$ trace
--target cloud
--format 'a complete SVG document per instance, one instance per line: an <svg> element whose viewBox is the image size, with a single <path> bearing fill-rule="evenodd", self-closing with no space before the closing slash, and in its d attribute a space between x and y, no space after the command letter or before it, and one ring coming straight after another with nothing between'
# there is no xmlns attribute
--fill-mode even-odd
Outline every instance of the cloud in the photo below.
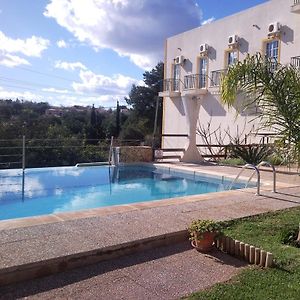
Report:
<svg viewBox="0 0 300 300"><path fill-rule="evenodd" d="M204 20L201 22L201 25L204 25L212 23L215 19L215 17L211 17L211 18Z"/></svg>
<svg viewBox="0 0 300 300"><path fill-rule="evenodd" d="M68 62L56 61L55 64L55 68L61 69L74 71L74 70L78 68L79 69L85 70L87 69L85 65L80 62L74 62L72 63Z"/></svg>
<svg viewBox="0 0 300 300"><path fill-rule="evenodd" d="M58 42L56 43L59 48L67 48L68 46L68 44L63 40L58 40L60 41L56 41Z"/></svg>
<svg viewBox="0 0 300 300"><path fill-rule="evenodd" d="M96 74L89 70L87 71L83 71L81 70L79 75L82 82L80 83L74 82L72 85L75 91L77 92L107 94L114 95L118 94L122 94L127 95L130 89L133 84L140 84L139 80L120 74L116 74L111 77L108 77L100 74Z"/></svg>
<svg viewBox="0 0 300 300"><path fill-rule="evenodd" d="M3 87L0 87L0 98L3 99L19 99L37 101L42 101L42 96L40 95L35 94L31 92L26 91L24 92L9 91L4 89Z"/></svg>
<svg viewBox="0 0 300 300"><path fill-rule="evenodd" d="M125 104L123 99L125 95L111 95L91 96L92 97L83 96L59 95L61 96L50 98L52 99L48 98L48 102L56 106L61 106L59 105L68 106L78 105L87 106L91 106L93 103L96 106L113 107L116 106L116 100L120 100L121 104Z"/></svg>
<svg viewBox="0 0 300 300"><path fill-rule="evenodd" d="M19 65L30 65L30 63L25 59L14 54L22 54L28 57L40 57L43 51L49 46L50 42L47 40L40 37L32 36L31 38L23 39L13 39L7 36L0 30L0 65L8 67L15 67Z"/></svg>
<svg viewBox="0 0 300 300"><path fill-rule="evenodd" d="M20 65L30 65L30 64L27 60L15 55L14 55L3 53L2 54L0 50L0 65L2 65L8 67L14 67Z"/></svg>
<svg viewBox="0 0 300 300"><path fill-rule="evenodd" d="M5 53L19 53L24 55L28 57L41 57L42 52L47 49L50 43L49 40L44 39L40 37L32 36L31 38L23 39L13 39L9 37L7 37L1 30L0 32L0 50Z"/></svg>
<svg viewBox="0 0 300 300"><path fill-rule="evenodd" d="M81 94L75 95L77 94L72 95L70 91L66 91L66 93L60 92L56 89L50 87L48 91L44 91L40 94L37 92L35 93L27 91L21 92L11 91L7 90L0 86L0 99L13 99L26 100L38 102L47 102L54 106L71 106L75 105L90 106L93 104L96 106L102 106L107 107L116 106L116 101L119 100L121 104L125 104L124 97L128 94L116 94L112 95L108 93L103 95L95 96L87 96L86 94L80 95ZM53 96L48 93L57 93L57 95ZM43 92L47 93L46 95L43 95Z"/></svg>
<svg viewBox="0 0 300 300"><path fill-rule="evenodd" d="M65 90L53 88L43 88L42 91L45 92L54 93L63 94L67 94L71 92L67 90Z"/></svg>
<svg viewBox="0 0 300 300"><path fill-rule="evenodd" d="M45 7L44 16L55 19L58 24L66 29L74 35L77 40L88 44L95 49L107 48L112 49L120 55L129 57L132 62L144 69L148 69L154 66L157 62L163 58L163 45L166 38L178 33L200 26L202 13L198 5L196 5L195 0L118 0L87 0L83 1L73 0L50 0L51 2Z"/></svg>

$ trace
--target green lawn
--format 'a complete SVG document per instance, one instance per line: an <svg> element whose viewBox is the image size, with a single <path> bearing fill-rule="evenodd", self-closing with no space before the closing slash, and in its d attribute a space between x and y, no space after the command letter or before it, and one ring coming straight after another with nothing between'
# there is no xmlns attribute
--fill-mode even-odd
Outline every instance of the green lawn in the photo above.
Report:
<svg viewBox="0 0 300 300"><path fill-rule="evenodd" d="M280 300L295 299L300 299L300 248L282 244L282 239L290 229L297 228L300 221L300 208L296 208L275 213L267 214L236 221L232 223L225 233L236 239L262 248L273 253L276 261L275 267L268 269L264 269L252 266L244 270L229 282L215 285L212 289L192 294L186 299L203 299L207 300L212 299L252 299L271 300L276 299Z"/></svg>

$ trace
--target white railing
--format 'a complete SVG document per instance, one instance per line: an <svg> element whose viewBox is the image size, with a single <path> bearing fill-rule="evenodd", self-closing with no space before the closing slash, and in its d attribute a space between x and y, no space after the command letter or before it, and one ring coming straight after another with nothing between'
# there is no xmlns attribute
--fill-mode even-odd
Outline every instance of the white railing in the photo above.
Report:
<svg viewBox="0 0 300 300"><path fill-rule="evenodd" d="M299 68L300 70L300 56L294 56L296 57L292 57L291 60L291 65L295 67L295 68ZM299 2L300 4L300 0L298 0Z"/></svg>
<svg viewBox="0 0 300 300"><path fill-rule="evenodd" d="M300 4L300 0L294 0L294 5Z"/></svg>
<svg viewBox="0 0 300 300"><path fill-rule="evenodd" d="M185 90L192 89L198 89L205 88L206 86L207 76L202 74L191 74L193 75L188 75L184 77L184 88Z"/></svg>
<svg viewBox="0 0 300 300"><path fill-rule="evenodd" d="M179 92L180 90L180 80L178 79L170 78L162 80L162 84L161 91L164 92Z"/></svg>
<svg viewBox="0 0 300 300"><path fill-rule="evenodd" d="M226 74L227 70L228 69L223 69L221 70L216 70L211 72L210 85L212 87L216 87L220 86L221 82L221 80L222 76Z"/></svg>

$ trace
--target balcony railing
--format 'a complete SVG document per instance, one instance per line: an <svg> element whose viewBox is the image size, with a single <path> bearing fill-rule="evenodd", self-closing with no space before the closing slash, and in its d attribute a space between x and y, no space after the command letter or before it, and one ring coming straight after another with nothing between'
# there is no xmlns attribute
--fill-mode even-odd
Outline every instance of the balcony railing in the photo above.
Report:
<svg viewBox="0 0 300 300"><path fill-rule="evenodd" d="M191 74L193 75L188 75L184 77L184 89L186 90L195 89L199 89L206 88L207 78L207 76L202 74Z"/></svg>
<svg viewBox="0 0 300 300"><path fill-rule="evenodd" d="M300 56L294 56L296 57L292 57L291 60L291 65L295 67L296 68L300 69ZM299 1L300 3L300 0L298 0Z"/></svg>
<svg viewBox="0 0 300 300"><path fill-rule="evenodd" d="M162 82L162 87L161 91L164 92L179 92L180 90L180 80L178 79L171 78L167 79L164 79Z"/></svg>
<svg viewBox="0 0 300 300"><path fill-rule="evenodd" d="M300 0L294 0L294 3L291 7L291 12L294 13L300 14Z"/></svg>
<svg viewBox="0 0 300 300"><path fill-rule="evenodd" d="M228 69L224 69L220 70L216 70L211 72L211 77L210 86L212 87L216 87L220 86L222 76L226 74L227 70Z"/></svg>

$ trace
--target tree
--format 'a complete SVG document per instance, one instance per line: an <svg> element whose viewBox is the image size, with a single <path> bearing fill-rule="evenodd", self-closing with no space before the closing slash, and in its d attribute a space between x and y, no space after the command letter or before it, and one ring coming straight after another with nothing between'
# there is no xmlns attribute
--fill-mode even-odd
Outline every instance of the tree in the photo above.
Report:
<svg viewBox="0 0 300 300"><path fill-rule="evenodd" d="M294 67L290 65L281 65L268 58L263 57L259 54L247 57L243 62L239 62L229 68L227 75L223 76L221 87L222 99L223 103L232 106L235 102L237 94L243 93L245 96L244 108L254 105L259 107L258 119L259 117L263 128L273 128L279 135L283 136L282 142L287 142L293 148L296 159L300 164L300 72Z"/></svg>
<svg viewBox="0 0 300 300"><path fill-rule="evenodd" d="M130 132L130 138L136 138L140 137L140 132L143 132L144 139L146 135L152 134L154 126L155 113L156 105L156 101L160 88L161 83L163 79L163 72L164 66L162 62L159 62L156 67L149 71L144 72L143 76L144 86L139 86L133 85L128 98L125 99L128 105L132 106L132 110L128 118L123 127L122 131ZM162 104L160 102L159 107L158 127L162 127L161 126ZM135 130L127 130L126 127L127 126L133 127L131 124L142 125L142 128L135 128ZM127 134L122 133L121 136L126 136ZM138 132L137 136L134 135L134 132Z"/></svg>

